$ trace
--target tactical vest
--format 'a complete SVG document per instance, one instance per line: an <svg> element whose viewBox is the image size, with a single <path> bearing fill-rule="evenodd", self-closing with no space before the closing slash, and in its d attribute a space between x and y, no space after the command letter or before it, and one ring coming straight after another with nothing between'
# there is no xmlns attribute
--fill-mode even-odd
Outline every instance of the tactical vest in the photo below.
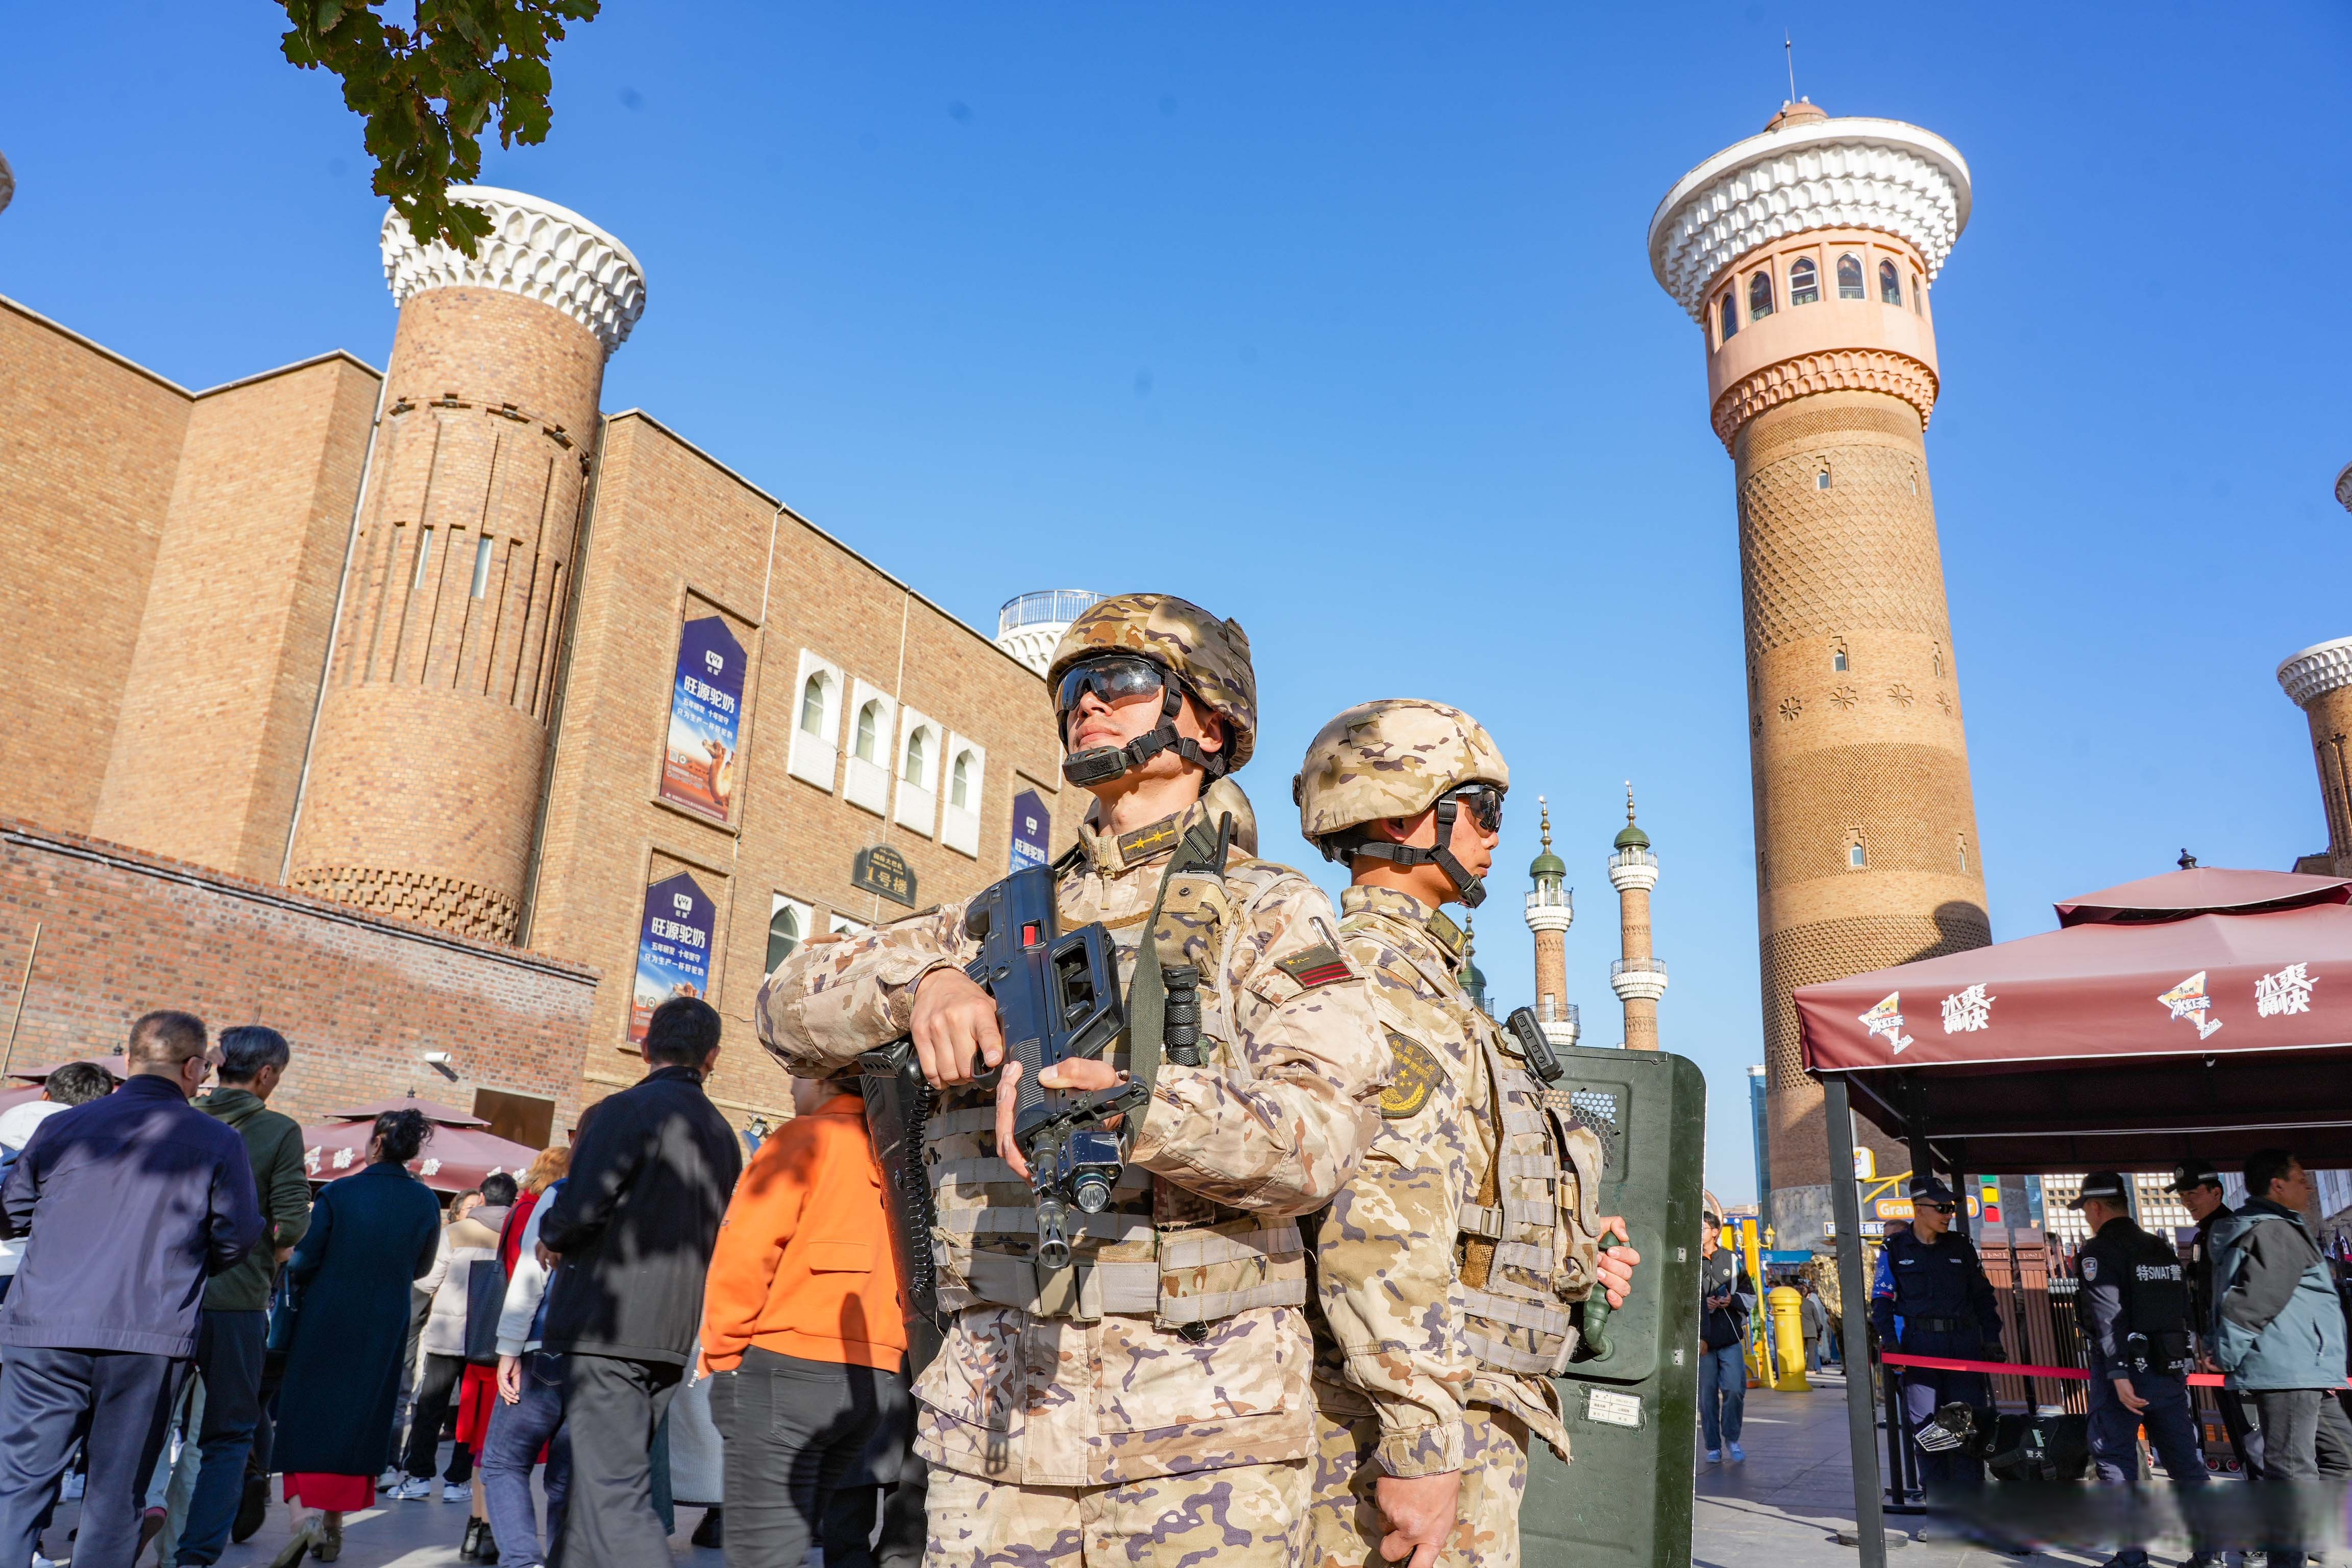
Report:
<svg viewBox="0 0 2352 1568"><path fill-rule="evenodd" d="M1563 1118L1488 1016L1464 998L1455 976L1410 953L1406 955L1472 1038L1483 1059L1489 1090L1485 1113L1494 1130L1495 1155L1476 1190L1461 1194L1455 1261L1465 1305L1464 1342L1483 1365L1504 1373L1556 1376L1564 1372L1580 1341L1567 1307L1588 1297L1596 1281L1602 1147L1592 1130Z"/></svg>
<svg viewBox="0 0 2352 1568"><path fill-rule="evenodd" d="M1075 1256L1068 1269L1043 1270L1032 1261L1037 1227L1032 1191L994 1152L994 1092L963 1089L950 1097L929 1128L925 1154L940 1201L932 1239L943 1310L986 1303L1015 1308L1041 1317L1091 1322L1108 1315L1152 1316L1160 1326L1202 1338L1207 1324L1257 1308L1304 1305L1307 1292L1305 1244L1297 1223L1227 1206L1127 1166L1105 1212L1093 1215L1072 1210L1066 1220ZM1157 921L1149 909L1104 921L1119 950L1122 982L1130 984L1140 942L1152 942L1163 970L1184 965L1198 973L1199 1065L1229 1072L1247 1070L1236 1048L1233 1001L1222 983L1235 957L1234 943L1256 907L1297 874L1238 855L1218 874L1166 871L1159 879ZM1065 928L1091 918L1090 912L1066 910ZM1122 1040L1115 1060L1125 1067L1127 1044ZM1171 1114L1163 1104L1148 1114Z"/></svg>

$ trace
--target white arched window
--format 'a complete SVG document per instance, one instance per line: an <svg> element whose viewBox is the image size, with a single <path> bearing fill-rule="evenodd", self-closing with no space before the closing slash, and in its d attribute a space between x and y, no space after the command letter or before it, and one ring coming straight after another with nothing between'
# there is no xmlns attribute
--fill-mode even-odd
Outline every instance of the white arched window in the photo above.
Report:
<svg viewBox="0 0 2352 1568"><path fill-rule="evenodd" d="M1792 307L1817 302L1820 297L1818 268L1812 258L1799 258L1791 267L1790 273L1790 297Z"/></svg>
<svg viewBox="0 0 2352 1568"><path fill-rule="evenodd" d="M876 759L882 710L879 700L868 700L858 710L853 753L861 761L873 763Z"/></svg>
<svg viewBox="0 0 2352 1568"><path fill-rule="evenodd" d="M948 758L946 791L940 816L939 838L943 846L976 858L979 851L980 815L985 785L985 753L981 747L961 735L950 734L943 755Z"/></svg>
<svg viewBox="0 0 2352 1568"><path fill-rule="evenodd" d="M936 723L911 707L902 713L899 772L894 808L894 820L918 833L930 837L936 830L938 805L937 781L941 731Z"/></svg>
<svg viewBox="0 0 2352 1568"><path fill-rule="evenodd" d="M777 894L773 899L765 957L765 972L771 973L794 952L811 929L810 907Z"/></svg>
<svg viewBox="0 0 2352 1568"><path fill-rule="evenodd" d="M788 772L794 777L829 792L835 789L839 760L840 707L844 681L840 669L811 650L802 649L798 673L799 703L789 747Z"/></svg>
<svg viewBox="0 0 2352 1568"><path fill-rule="evenodd" d="M894 782L903 763L898 706L889 694L862 679L852 679L848 701L849 740L844 763L843 796L851 803L878 816L889 816Z"/></svg>

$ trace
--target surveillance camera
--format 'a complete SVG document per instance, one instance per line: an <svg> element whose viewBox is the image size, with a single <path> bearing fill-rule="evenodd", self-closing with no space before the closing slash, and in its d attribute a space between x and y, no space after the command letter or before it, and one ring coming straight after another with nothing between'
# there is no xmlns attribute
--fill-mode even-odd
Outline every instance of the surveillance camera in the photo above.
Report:
<svg viewBox="0 0 2352 1568"><path fill-rule="evenodd" d="M453 1062L452 1054L446 1051L431 1051L424 1054L423 1059L428 1064L437 1066L447 1066Z"/></svg>

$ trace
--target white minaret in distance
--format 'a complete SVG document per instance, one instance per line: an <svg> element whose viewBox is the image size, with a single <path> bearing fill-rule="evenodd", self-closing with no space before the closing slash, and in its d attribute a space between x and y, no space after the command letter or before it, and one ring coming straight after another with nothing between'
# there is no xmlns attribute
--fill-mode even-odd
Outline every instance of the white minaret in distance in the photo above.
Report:
<svg viewBox="0 0 2352 1568"><path fill-rule="evenodd" d="M1534 938L1537 992L1536 1012L1548 1039L1556 1047L1574 1047L1580 1036L1579 1008L1566 998L1564 938L1574 919L1572 889L1565 886L1566 866L1552 850L1547 797L1538 795L1541 821L1541 851L1530 865L1531 890L1525 895L1525 920Z"/></svg>
<svg viewBox="0 0 2352 1568"><path fill-rule="evenodd" d="M1075 619L1106 595L1087 590L1061 589L1027 592L1018 595L1002 606L996 645L1042 676L1047 671L1054 649Z"/></svg>
<svg viewBox="0 0 2352 1568"><path fill-rule="evenodd" d="M1652 954L1651 893L1658 879L1658 863L1646 835L1636 824L1630 781L1627 785L1627 824L1615 838L1608 864L1610 879L1621 898L1621 959L1612 963L1611 987L1622 1004L1626 1048L1658 1050L1657 1005L1668 984L1665 966Z"/></svg>

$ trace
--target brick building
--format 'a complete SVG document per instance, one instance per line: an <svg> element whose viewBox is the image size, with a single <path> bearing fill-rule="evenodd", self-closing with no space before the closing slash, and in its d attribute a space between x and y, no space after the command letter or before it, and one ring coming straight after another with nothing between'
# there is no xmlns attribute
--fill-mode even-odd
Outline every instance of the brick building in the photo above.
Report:
<svg viewBox="0 0 2352 1568"><path fill-rule="evenodd" d="M645 279L625 247L574 213L520 193L475 188L495 227L476 258L417 243L395 216L382 239L399 319L385 372L340 352L194 394L9 300L0 303L0 610L14 633L0 653L14 707L0 760L0 1016L17 1038L6 1070L118 1050L131 1017L165 1005L285 1028L299 1050L282 1100L298 1117L406 1089L461 1104L481 1090L502 1125L544 1136L592 1099L640 1075L631 1035L653 1003L685 987L710 996L730 1024L713 1096L740 1120L790 1114L784 1081L751 1040L750 1005L763 973L801 941L974 891L1024 856L1069 841L1049 706L1037 672L641 411L600 413L604 367L645 309Z"/></svg>

